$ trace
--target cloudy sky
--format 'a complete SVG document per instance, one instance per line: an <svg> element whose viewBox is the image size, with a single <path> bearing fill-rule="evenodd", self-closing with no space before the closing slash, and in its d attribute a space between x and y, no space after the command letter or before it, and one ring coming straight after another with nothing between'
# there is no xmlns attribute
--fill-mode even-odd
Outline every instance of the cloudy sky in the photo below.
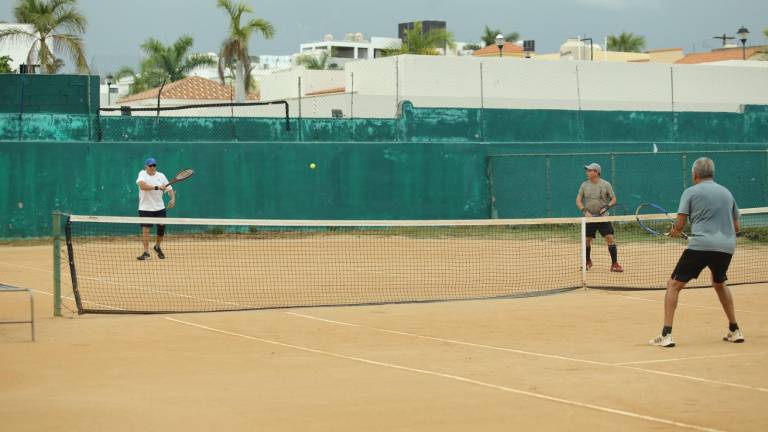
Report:
<svg viewBox="0 0 768 432"><path fill-rule="evenodd" d="M581 35L602 41L606 35L629 31L646 36L649 48L683 47L686 52L708 50L720 44L711 37L725 32L732 36L742 24L752 32L751 43L768 43L762 32L768 25L768 0L527 0L337 0L326 2L314 0L245 0L255 8L255 15L273 22L277 31L274 39L266 40L256 37L251 43L252 54L290 54L297 51L300 43L318 40L328 32L339 38L350 32L362 32L366 35L396 37L398 23L415 20L446 20L457 41L477 41L485 24L506 32L517 31L526 39L536 39L538 52L555 52L566 38ZM98 72L107 73L125 65L136 66L141 56L139 46L147 37L154 37L168 43L185 33L195 37L194 51L217 51L225 35L227 22L224 12L215 8L215 0L79 0L79 6L90 22L85 37L88 57ZM0 21L14 22L13 7L17 0L1 0L0 5Z"/></svg>

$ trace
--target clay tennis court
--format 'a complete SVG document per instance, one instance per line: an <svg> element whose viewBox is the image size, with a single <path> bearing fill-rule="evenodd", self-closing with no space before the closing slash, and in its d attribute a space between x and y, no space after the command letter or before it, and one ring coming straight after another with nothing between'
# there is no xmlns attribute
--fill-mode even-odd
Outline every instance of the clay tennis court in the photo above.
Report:
<svg viewBox="0 0 768 432"><path fill-rule="evenodd" d="M687 430L760 431L768 429L768 368L768 301L765 284L734 287L739 319L747 337L746 344L728 344L719 340L726 326L716 296L709 290L685 291L675 328L678 347L668 350L646 346L646 341L659 331L663 292L653 291L623 293L589 290L517 299L164 315L75 315L67 310L64 318L51 318L51 248L47 245L0 247L0 269L4 282L36 289L38 342L30 343L28 326L0 326L0 413L4 430L27 431L64 427L75 431L128 430L605 430ZM24 296L7 294L0 301L1 318L23 318L28 311Z"/></svg>

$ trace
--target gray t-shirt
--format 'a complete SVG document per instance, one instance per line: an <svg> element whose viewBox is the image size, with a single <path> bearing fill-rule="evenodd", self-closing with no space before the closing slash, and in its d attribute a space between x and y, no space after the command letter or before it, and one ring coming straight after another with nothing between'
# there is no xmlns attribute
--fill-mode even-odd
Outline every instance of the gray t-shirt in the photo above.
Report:
<svg viewBox="0 0 768 432"><path fill-rule="evenodd" d="M610 183L601 178L596 182L594 183L589 180L584 181L579 188L578 194L582 199L582 203L588 212L596 216L602 208L608 206L614 196L614 192Z"/></svg>
<svg viewBox="0 0 768 432"><path fill-rule="evenodd" d="M678 211L679 214L685 214L689 216L692 228L692 234L688 241L688 248L692 250L705 251L714 251L732 254L735 252L736 242L734 219L739 217L739 211L734 198L727 189L711 180L705 180L696 185L689 187L682 194Z"/></svg>

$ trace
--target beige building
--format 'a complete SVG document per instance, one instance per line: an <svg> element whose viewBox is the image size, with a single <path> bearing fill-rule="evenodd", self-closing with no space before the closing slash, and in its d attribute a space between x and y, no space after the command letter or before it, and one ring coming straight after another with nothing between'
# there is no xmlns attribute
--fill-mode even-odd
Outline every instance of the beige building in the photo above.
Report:
<svg viewBox="0 0 768 432"><path fill-rule="evenodd" d="M599 44L591 44L587 41L577 38L569 38L560 48L559 52L547 54L539 54L532 56L538 60L576 60L610 62L637 62L664 63L671 64L684 57L682 48L674 48L656 49L643 52L627 52L609 51Z"/></svg>

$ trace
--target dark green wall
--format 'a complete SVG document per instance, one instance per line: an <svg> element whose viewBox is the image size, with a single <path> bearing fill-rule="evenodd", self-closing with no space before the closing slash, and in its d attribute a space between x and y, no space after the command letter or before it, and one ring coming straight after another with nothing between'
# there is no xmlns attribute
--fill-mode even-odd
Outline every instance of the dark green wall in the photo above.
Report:
<svg viewBox="0 0 768 432"><path fill-rule="evenodd" d="M614 111L519 110L448 108L415 108L409 103L404 103L401 117L396 119L290 119L290 130L286 130L285 121L281 118L173 117L130 117L51 113L0 113L0 140L15 141L50 141L149 142L183 141L188 142L356 142L360 141L425 143L432 142L454 143L479 142L639 142L768 143L768 106L746 106L743 113Z"/></svg>
<svg viewBox="0 0 768 432"><path fill-rule="evenodd" d="M43 113L74 114L97 114L99 109L99 77L86 75L40 75L0 74L0 113L10 113L16 115L20 113L28 114Z"/></svg>
<svg viewBox="0 0 768 432"><path fill-rule="evenodd" d="M0 142L0 203L3 203L0 230L1 238L49 235L52 209L84 214L135 215L137 206L136 176L147 156L158 157L160 168L170 177L180 168L193 167L197 172L194 178L178 186L178 207L169 213L177 217L318 219L444 219L487 218L491 216L491 197L494 192L499 217L574 216L574 194L583 177L583 164L596 159L606 167L606 178L614 177L620 197L634 195L668 204L684 189L682 153L615 156L615 168L611 168L610 155L555 155L548 175L543 155L511 157L515 153L585 153L652 152L653 143L525 143L501 144L455 143L256 143L182 142L150 143L24 142ZM687 152L688 165L699 154L710 154L718 164L718 178L732 190L743 207L766 206L767 145L657 144L661 152ZM732 149L761 149L750 153L713 153L709 151ZM551 198L537 193L549 178ZM308 169L311 162L318 164L315 170ZM489 163L494 166L489 178Z"/></svg>

